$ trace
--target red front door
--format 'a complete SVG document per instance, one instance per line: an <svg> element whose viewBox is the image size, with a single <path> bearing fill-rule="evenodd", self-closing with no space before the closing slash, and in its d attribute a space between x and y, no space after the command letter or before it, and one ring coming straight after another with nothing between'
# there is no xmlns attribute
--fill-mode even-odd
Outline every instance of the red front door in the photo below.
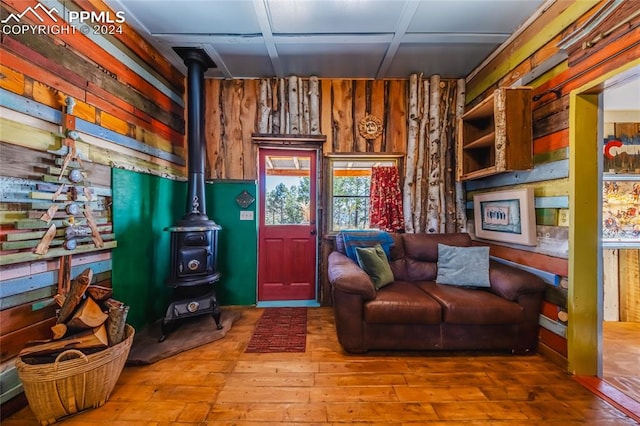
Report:
<svg viewBox="0 0 640 426"><path fill-rule="evenodd" d="M316 260L317 252L316 203L316 151L296 150L260 149L259 158L260 211L258 267L258 301L312 300L316 298Z"/></svg>

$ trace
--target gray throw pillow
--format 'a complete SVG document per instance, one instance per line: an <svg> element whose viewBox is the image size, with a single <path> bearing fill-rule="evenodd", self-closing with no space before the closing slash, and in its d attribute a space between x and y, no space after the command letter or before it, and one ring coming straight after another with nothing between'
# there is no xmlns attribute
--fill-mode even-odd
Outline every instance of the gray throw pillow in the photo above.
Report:
<svg viewBox="0 0 640 426"><path fill-rule="evenodd" d="M489 274L489 247L464 247L450 246L439 243L438 248L437 274L436 283L441 284L453 285L467 287L490 287Z"/></svg>
<svg viewBox="0 0 640 426"><path fill-rule="evenodd" d="M363 270L370 276L374 284L375 289L378 290L394 281L394 277L392 272L386 255L381 245L376 243L374 247L355 247L355 251L358 263Z"/></svg>

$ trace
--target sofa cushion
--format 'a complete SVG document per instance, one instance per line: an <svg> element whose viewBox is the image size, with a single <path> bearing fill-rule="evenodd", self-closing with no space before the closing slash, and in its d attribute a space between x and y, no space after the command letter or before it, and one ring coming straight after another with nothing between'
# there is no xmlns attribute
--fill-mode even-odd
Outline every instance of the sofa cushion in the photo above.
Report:
<svg viewBox="0 0 640 426"><path fill-rule="evenodd" d="M336 250L345 254L352 259L357 262L355 250L356 247L372 247L376 244L380 244L389 259L391 248L394 244L394 241L390 234L384 231L374 230L346 230L344 231L340 231L336 236Z"/></svg>
<svg viewBox="0 0 640 426"><path fill-rule="evenodd" d="M468 234L464 233L454 233L452 234L403 234L402 237L404 248L406 273L405 275L408 281L432 281L436 279L437 272L438 248L438 242L452 246L471 246L471 240Z"/></svg>
<svg viewBox="0 0 640 426"><path fill-rule="evenodd" d="M438 248L437 274L436 281L438 284L442 284L471 287L490 287L489 272L489 246L475 247L460 247L450 246L439 243Z"/></svg>
<svg viewBox="0 0 640 426"><path fill-rule="evenodd" d="M435 282L419 282L415 285L439 302L442 307L444 323L459 324L511 324L523 322L523 310L522 306L514 302L509 301L483 289L474 289L436 284Z"/></svg>
<svg viewBox="0 0 640 426"><path fill-rule="evenodd" d="M412 283L403 281L397 281L383 288L378 292L375 299L364 303L364 322L374 324L439 324L442 320L442 313L440 304Z"/></svg>
<svg viewBox="0 0 640 426"><path fill-rule="evenodd" d="M431 262L437 262L438 258L438 243L446 244L450 246L471 246L471 241L470 236L466 233L453 233L451 234L404 234L403 237L405 256L417 260Z"/></svg>
<svg viewBox="0 0 640 426"><path fill-rule="evenodd" d="M394 277L389 264L387 257L379 243L372 247L355 247L357 261L360 267L370 276L376 290L378 290L394 281Z"/></svg>
<svg viewBox="0 0 640 426"><path fill-rule="evenodd" d="M408 257L405 261L405 266L407 270L406 275L408 281L432 281L436 279L437 273L437 266L436 262L427 262L414 259Z"/></svg>

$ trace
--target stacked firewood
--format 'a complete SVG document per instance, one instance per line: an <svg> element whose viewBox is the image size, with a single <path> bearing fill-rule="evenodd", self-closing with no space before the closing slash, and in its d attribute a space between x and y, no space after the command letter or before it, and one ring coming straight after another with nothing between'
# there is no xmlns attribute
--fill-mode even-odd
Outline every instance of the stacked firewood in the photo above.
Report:
<svg viewBox="0 0 640 426"><path fill-rule="evenodd" d="M88 355L120 343L124 338L126 319L129 308L123 303L112 298L112 289L107 287L91 285L93 271L88 267L72 281L68 292L53 297L60 307L56 323L52 328L52 338L46 340L30 341L18 355L32 364L51 362L61 353L70 349L76 349Z"/></svg>

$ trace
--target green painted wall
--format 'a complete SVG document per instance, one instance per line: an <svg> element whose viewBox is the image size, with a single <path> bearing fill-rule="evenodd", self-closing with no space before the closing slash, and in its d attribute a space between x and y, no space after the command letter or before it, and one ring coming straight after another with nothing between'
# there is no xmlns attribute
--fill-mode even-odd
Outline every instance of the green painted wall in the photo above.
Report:
<svg viewBox="0 0 640 426"><path fill-rule="evenodd" d="M186 183L150 175L113 168L112 179L113 202L112 206L114 229L119 246L113 250L112 283L115 297L130 306L128 321L137 329L163 316L171 297L171 289L164 284L169 271L170 233L163 230L185 214L186 204ZM219 236L219 269L223 276L217 284L217 294L220 305L251 305L256 303L257 261L257 234L256 221L239 221L240 209L234 198L244 189L256 196L256 183L244 181L221 181L205 185L208 216L222 226ZM246 210L255 211L256 202Z"/></svg>
<svg viewBox="0 0 640 426"><path fill-rule="evenodd" d="M254 220L240 220L240 209L235 199L244 189L257 199L257 186L254 182L242 181L217 181L211 184L206 184L205 191L207 206L207 215L223 228L219 234L219 255L218 266L222 276L216 293L221 305L252 305L256 303L257 280L257 219L256 209L257 201L245 210L253 211Z"/></svg>

